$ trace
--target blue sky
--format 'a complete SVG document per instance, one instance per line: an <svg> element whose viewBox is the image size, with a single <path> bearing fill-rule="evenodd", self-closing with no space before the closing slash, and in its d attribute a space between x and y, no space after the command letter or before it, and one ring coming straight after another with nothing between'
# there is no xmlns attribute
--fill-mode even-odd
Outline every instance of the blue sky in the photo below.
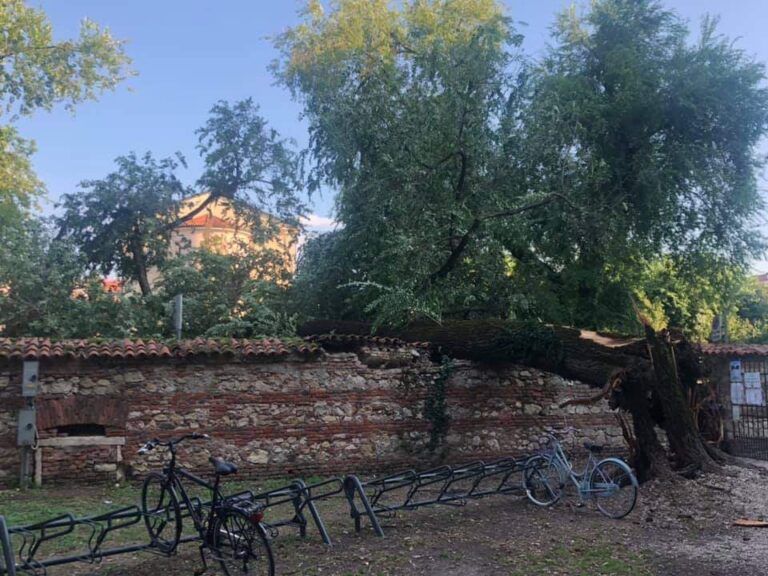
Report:
<svg viewBox="0 0 768 576"><path fill-rule="evenodd" d="M300 109L282 88L275 86L267 66L277 56L269 38L299 21L297 12L303 2L294 0L45 0L30 0L30 4L43 8L50 17L57 37L74 36L84 16L110 28L115 36L129 41L127 49L139 74L117 90L79 108L74 116L60 108L18 122L23 136L36 140L39 149L33 161L39 176L46 184L52 201L63 193L75 191L78 181L101 177L112 171L114 158L131 151L152 151L158 156L166 156L180 150L187 158L190 167L181 175L191 185L199 173L200 165L195 148L194 130L203 124L212 105L218 100L234 100L251 97L261 105L262 113L280 133L304 145L307 139L305 125L299 120ZM764 29L768 18L768 0L665 0L665 4L696 24L705 13L721 15L721 32L738 39L738 45L762 61L768 62L768 35ZM546 45L549 27L558 11L570 5L572 0L506 0L511 17L526 24L522 29L528 54L540 54ZM314 212L322 216L332 215L332 198L327 194L314 200ZM52 202L47 203L45 211L50 211Z"/></svg>

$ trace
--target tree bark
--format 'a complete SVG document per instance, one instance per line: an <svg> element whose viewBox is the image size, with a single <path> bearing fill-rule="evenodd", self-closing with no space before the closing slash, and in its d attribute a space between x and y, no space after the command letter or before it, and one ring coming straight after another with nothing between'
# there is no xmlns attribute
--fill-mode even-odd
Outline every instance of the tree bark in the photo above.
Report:
<svg viewBox="0 0 768 576"><path fill-rule="evenodd" d="M674 347L670 341L667 333L656 333L651 327L646 325L645 331L652 362L655 378L650 379L654 394L658 400L663 416L663 426L666 432L670 447L680 469L687 475L691 475L703 469L712 471L718 464L712 459L694 421L693 414L686 399L681 381L678 362Z"/></svg>
<svg viewBox="0 0 768 576"><path fill-rule="evenodd" d="M143 296L148 296L152 294L151 286L148 280L148 275L146 261L144 254L143 247L137 239L133 239L131 242L131 252L135 267L136 277L140 287Z"/></svg>

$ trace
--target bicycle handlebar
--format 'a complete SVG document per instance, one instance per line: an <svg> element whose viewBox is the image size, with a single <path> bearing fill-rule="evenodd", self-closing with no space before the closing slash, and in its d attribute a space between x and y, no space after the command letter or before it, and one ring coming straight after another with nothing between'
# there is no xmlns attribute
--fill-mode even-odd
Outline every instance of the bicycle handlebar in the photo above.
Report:
<svg viewBox="0 0 768 576"><path fill-rule="evenodd" d="M173 448L184 440L191 439L210 439L209 434L197 433L193 433L182 436L181 437L164 442L157 438L148 441L138 450L138 454L143 455L155 449L156 447L161 446Z"/></svg>

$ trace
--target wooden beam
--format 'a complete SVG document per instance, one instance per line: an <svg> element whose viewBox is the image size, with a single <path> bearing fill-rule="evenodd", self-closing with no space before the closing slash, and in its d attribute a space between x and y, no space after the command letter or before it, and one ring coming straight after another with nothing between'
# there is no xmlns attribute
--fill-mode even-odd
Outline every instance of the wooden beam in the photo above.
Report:
<svg viewBox="0 0 768 576"><path fill-rule="evenodd" d="M124 446L126 442L125 437L80 436L70 436L68 437L57 437L41 439L37 442L39 447L66 447L89 446Z"/></svg>

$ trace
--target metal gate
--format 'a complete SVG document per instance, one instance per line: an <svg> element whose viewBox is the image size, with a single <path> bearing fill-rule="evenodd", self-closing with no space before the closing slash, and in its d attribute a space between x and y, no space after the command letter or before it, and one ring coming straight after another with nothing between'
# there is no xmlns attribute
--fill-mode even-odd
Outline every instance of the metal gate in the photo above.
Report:
<svg viewBox="0 0 768 576"><path fill-rule="evenodd" d="M730 443L730 451L735 455L759 459L768 460L768 406L766 402L768 398L768 359L760 358L746 358L740 360L740 374L735 371L732 362L731 379L731 394L733 433L733 437Z"/></svg>

